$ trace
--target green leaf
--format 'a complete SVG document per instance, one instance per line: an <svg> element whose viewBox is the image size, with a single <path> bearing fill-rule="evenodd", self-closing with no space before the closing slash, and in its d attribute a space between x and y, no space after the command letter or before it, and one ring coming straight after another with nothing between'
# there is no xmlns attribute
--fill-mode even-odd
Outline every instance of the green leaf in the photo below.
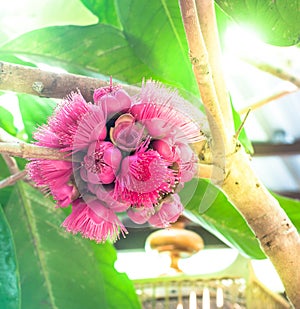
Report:
<svg viewBox="0 0 300 309"><path fill-rule="evenodd" d="M1 250L0 259L0 308L11 309L16 309L20 308L20 301L19 276L17 263L15 249L11 231L8 223L4 213L0 204L0 246Z"/></svg>
<svg viewBox="0 0 300 309"><path fill-rule="evenodd" d="M112 244L97 245L86 239L65 232L60 226L65 217L62 211L56 208L54 204L35 189L25 183L19 182L15 193L6 208L6 214L13 233L20 273L21 291L21 303L23 309L64 308L62 309L123 308L125 303L127 309L141 308L131 283L126 276L115 271L112 264L114 260L115 252L112 257L107 252L113 253ZM113 288L118 298L107 294ZM113 283L114 278L118 284Z"/></svg>
<svg viewBox="0 0 300 309"><path fill-rule="evenodd" d="M87 74L90 71L104 74L132 84L140 83L143 77L148 78L156 76L142 61L138 59L122 31L109 25L98 24L91 26L72 26L50 27L34 31L27 33L6 45L0 49L0 53L12 53L25 55L33 61L43 62L49 64L61 66L70 72L78 73L79 72Z"/></svg>
<svg viewBox="0 0 300 309"><path fill-rule="evenodd" d="M135 288L132 282L127 280L129 279L125 273L117 273L113 267L117 257L116 251L113 246L107 243L103 244L104 248L101 252L97 249L97 244L91 243L94 248L95 253L95 257L99 265L100 270L106 274L105 278L106 282L105 289L106 294L105 295L107 303L112 304L110 308L114 308L119 309L120 307L116 306L114 307L114 304L122 304L122 308L139 308L139 304L137 298L136 293L133 292ZM125 281L128 284L124 284Z"/></svg>
<svg viewBox="0 0 300 309"><path fill-rule="evenodd" d="M12 187L8 186L10 187L7 187L0 189L0 200L3 207L6 205L9 199L12 189ZM2 156L0 154L0 181L10 176L10 173L5 162L4 161Z"/></svg>
<svg viewBox="0 0 300 309"><path fill-rule="evenodd" d="M124 29L125 36L139 59L155 72L161 81L181 89L184 89L194 94L198 94L198 89L194 77L191 64L188 55L188 47L183 26L178 2L173 0L153 1L128 0L126 1L117 1L118 10L121 23Z"/></svg>
<svg viewBox="0 0 300 309"><path fill-rule="evenodd" d="M41 125L47 122L47 118L53 113L53 110L56 105L52 100L29 95L22 94L18 94L19 104L20 110L22 117L26 134L28 135L28 141L32 141L32 135L39 125Z"/></svg>
<svg viewBox="0 0 300 309"><path fill-rule="evenodd" d="M99 18L99 23L108 24L113 25L119 28L120 27L120 23L117 14L115 6L115 1L107 0L81 0L81 1L93 14Z"/></svg>
<svg viewBox="0 0 300 309"><path fill-rule="evenodd" d="M143 78L147 79L152 78L199 96L198 89L194 77L188 55L188 48L182 23L178 3L170 0L142 2L134 0L130 1L116 1L119 16L123 29L117 29L114 25L100 24L89 26L72 26L50 27L30 32L25 34L3 46L0 50L0 54L24 55L33 62L42 62L62 67L70 72L91 75L93 71L132 84L140 84ZM104 14L108 1L84 1L93 12L100 12ZM114 5L110 3L110 9Z"/></svg>
<svg viewBox="0 0 300 309"><path fill-rule="evenodd" d="M17 134L17 130L13 123L14 123L14 119L12 114L6 109L4 107L0 106L0 116L1 114L0 123L0 127L2 128L10 134L15 136Z"/></svg>
<svg viewBox="0 0 300 309"><path fill-rule="evenodd" d="M300 4L299 0L288 0L290 1L282 0L273 1L259 0L216 0L216 3L234 20L241 25L258 32L263 40L270 44L284 46L294 45L300 42L300 12L299 8Z"/></svg>
<svg viewBox="0 0 300 309"><path fill-rule="evenodd" d="M194 222L198 223L225 243L231 247L238 249L240 253L248 257L256 259L261 259L265 257L254 234L250 229L244 219L240 214L228 200L226 196L218 189L206 180L193 180L185 185L184 189L179 193L185 206L185 215ZM206 209L203 214L202 209Z"/></svg>
<svg viewBox="0 0 300 309"><path fill-rule="evenodd" d="M295 199L293 199L278 195L279 194L272 193L275 198L277 199L281 206L287 214L288 216L299 232L300 232L300 201Z"/></svg>

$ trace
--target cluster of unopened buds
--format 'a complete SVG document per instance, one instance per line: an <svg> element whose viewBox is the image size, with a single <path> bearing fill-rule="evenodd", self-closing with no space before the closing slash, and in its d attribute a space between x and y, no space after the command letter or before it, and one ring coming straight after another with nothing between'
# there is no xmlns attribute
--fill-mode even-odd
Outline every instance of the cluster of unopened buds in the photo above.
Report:
<svg viewBox="0 0 300 309"><path fill-rule="evenodd" d="M94 90L93 103L87 103L79 91L71 94L58 106L46 124L40 127L34 135L37 145L54 148L66 153L66 161L34 159L28 165L29 175L38 186L46 186L60 207L72 206L72 211L62 224L66 230L100 242L110 239L115 242L121 232L124 236L127 232L118 215L126 212L130 219L137 224L149 223L157 227L166 227L177 220L184 210L178 194L184 183L193 178L197 170L198 159L189 144L199 141L203 138L198 124L193 121L191 116L183 113L176 107L187 102L176 93L151 80L143 84L139 95L131 97L119 86L108 86Z"/></svg>

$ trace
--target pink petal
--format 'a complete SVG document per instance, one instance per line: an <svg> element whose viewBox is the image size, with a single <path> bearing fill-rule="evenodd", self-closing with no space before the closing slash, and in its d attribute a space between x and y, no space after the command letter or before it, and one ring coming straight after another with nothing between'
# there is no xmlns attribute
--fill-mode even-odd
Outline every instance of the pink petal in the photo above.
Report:
<svg viewBox="0 0 300 309"><path fill-rule="evenodd" d="M146 223L151 216L154 212L154 208L132 208L132 207L127 210L127 214L130 219L137 224L142 224Z"/></svg>
<svg viewBox="0 0 300 309"><path fill-rule="evenodd" d="M97 107L98 106L89 105L88 111L82 118L78 125L78 127L74 135L74 139L73 150L78 150L83 149L88 147L90 143L99 140L104 140L106 136L107 132L106 127L106 118L101 108Z"/></svg>
<svg viewBox="0 0 300 309"><path fill-rule="evenodd" d="M153 149L157 151L164 159L170 162L175 162L179 160L178 151L177 147L175 146L170 145L167 140L156 140L152 142Z"/></svg>
<svg viewBox="0 0 300 309"><path fill-rule="evenodd" d="M66 185L61 186L57 188L52 188L51 193L58 204L58 206L62 207L66 207L69 206L72 201L77 197L78 193L75 187L76 186L64 184Z"/></svg>
<svg viewBox="0 0 300 309"><path fill-rule="evenodd" d="M131 99L128 95L124 90L118 90L114 93L110 93L102 96L96 103L97 105L101 106L103 110L107 113L108 116L112 116L112 115L123 111L123 112L129 109L131 105Z"/></svg>
<svg viewBox="0 0 300 309"><path fill-rule="evenodd" d="M183 205L181 203L179 196L176 194L174 194L165 201L162 204L160 209L153 215L149 218L148 222L152 225L161 228L165 228L169 226L172 223L176 222L179 217L182 213L184 209Z"/></svg>

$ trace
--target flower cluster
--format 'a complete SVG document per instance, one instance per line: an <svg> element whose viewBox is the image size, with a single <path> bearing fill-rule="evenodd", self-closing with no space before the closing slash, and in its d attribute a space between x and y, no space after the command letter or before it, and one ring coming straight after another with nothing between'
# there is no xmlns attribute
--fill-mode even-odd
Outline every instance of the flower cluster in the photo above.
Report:
<svg viewBox="0 0 300 309"><path fill-rule="evenodd" d="M120 233L124 234L128 233L117 214L125 211L133 222L140 224L147 222L158 227L166 227L177 220L184 209L177 193L187 181L191 180L197 169L197 157L189 145L202 139L199 126L191 118L176 107L186 103L178 94L152 81L148 81L143 86L139 95L131 98L122 88L110 86L96 89L94 93L94 103L87 103L80 92L73 93L58 106L46 125L40 127L34 135L38 145L54 148L66 153L66 161L34 159L28 165L29 175L38 186L46 186L60 207L66 207L72 204L72 212L62 224L66 230L100 242L117 239Z"/></svg>

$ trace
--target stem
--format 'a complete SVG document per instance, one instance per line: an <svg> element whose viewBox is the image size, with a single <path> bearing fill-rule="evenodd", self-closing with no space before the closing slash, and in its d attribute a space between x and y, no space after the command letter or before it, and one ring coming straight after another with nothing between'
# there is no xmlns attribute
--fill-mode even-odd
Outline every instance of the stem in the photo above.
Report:
<svg viewBox="0 0 300 309"><path fill-rule="evenodd" d="M95 89L105 86L109 86L109 81L102 81L96 78L88 77L65 73L65 74L44 71L36 68L2 62L0 60L0 90L6 90L40 96L41 97L60 98L64 98L72 92L79 89L87 101L92 101L93 97L93 93ZM123 85L122 87L130 94L132 95L137 93L138 88L133 86Z"/></svg>
<svg viewBox="0 0 300 309"><path fill-rule="evenodd" d="M196 0L196 5L198 13L198 17L200 24L201 30L207 50L208 54L208 59L212 73L212 77L216 92L219 104L224 120L228 135L234 135L234 129L232 111L231 105L226 85L223 71L222 60L222 56L219 37L217 25L215 16L215 10L214 1L200 0Z"/></svg>
<svg viewBox="0 0 300 309"><path fill-rule="evenodd" d="M244 58L242 58L242 60L265 72L269 73L279 78L292 83L298 87L299 89L300 87L300 78L299 76L295 76L293 73L283 69L283 68L278 67L274 67L274 66L268 63L261 62L254 59Z"/></svg>
<svg viewBox="0 0 300 309"><path fill-rule="evenodd" d="M299 90L298 88L294 88L296 89L287 90L289 89L283 90L281 91L272 95L257 102L241 109L237 112L241 115L246 113L250 110L252 111L261 107L271 102L283 97L287 95L295 92Z"/></svg>
<svg viewBox="0 0 300 309"><path fill-rule="evenodd" d="M6 178L1 181L0 182L0 189L4 188L5 187L13 185L19 180L23 179L27 175L27 171L25 170L21 171L20 171Z"/></svg>

